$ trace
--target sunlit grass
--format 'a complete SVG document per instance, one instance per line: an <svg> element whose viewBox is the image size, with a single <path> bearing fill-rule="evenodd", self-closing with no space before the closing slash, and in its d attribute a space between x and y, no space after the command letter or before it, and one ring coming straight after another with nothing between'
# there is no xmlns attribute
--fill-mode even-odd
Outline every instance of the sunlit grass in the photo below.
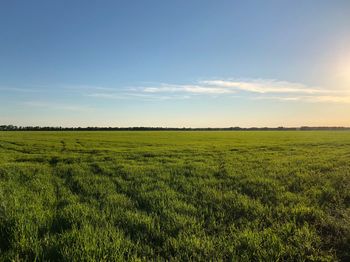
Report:
<svg viewBox="0 0 350 262"><path fill-rule="evenodd" d="M273 261L297 260L333 261L350 259L350 132L317 132L0 132L0 260L47 260L86 261L151 260L229 260L248 261L252 260Z"/></svg>

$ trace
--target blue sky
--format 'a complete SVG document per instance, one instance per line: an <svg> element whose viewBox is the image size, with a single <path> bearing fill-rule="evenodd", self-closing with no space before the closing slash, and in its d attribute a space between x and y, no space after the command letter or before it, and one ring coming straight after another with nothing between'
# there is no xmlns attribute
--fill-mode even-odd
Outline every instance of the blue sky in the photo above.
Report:
<svg viewBox="0 0 350 262"><path fill-rule="evenodd" d="M0 124L67 126L171 126L175 127L242 126L350 125L350 2L346 0L282 1L278 0L254 1L106 1L11 1L1 1L0 9Z"/></svg>

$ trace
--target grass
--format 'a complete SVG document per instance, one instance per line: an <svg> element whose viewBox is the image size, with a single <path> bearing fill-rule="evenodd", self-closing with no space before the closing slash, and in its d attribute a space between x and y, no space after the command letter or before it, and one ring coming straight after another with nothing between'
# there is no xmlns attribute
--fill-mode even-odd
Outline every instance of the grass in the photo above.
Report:
<svg viewBox="0 0 350 262"><path fill-rule="evenodd" d="M163 132L0 132L0 261L34 260L67 261L175 260L292 261L350 261L350 132L330 131L294 132Z"/></svg>

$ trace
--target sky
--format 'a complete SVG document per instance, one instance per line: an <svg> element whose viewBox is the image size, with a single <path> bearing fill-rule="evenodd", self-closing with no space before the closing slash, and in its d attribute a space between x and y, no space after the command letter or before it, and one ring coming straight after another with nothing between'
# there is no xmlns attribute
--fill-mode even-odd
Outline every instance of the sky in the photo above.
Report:
<svg viewBox="0 0 350 262"><path fill-rule="evenodd" d="M0 2L0 124L11 124L25 126L99 126L224 127L239 126L243 127L310 126L350 126L350 1L346 0L248 0L240 1L210 0L142 1L130 0L120 1L64 0L56 1L38 0L26 1L13 0Z"/></svg>

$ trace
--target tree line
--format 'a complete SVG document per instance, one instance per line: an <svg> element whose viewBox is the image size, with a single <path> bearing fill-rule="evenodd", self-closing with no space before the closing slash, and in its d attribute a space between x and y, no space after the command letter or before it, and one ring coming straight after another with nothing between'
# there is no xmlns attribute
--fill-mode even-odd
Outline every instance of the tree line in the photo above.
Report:
<svg viewBox="0 0 350 262"><path fill-rule="evenodd" d="M300 130L304 131L319 130L350 130L350 127L336 127L329 126L311 127L307 126L297 127L251 127L247 128L239 127L215 128L189 128L185 127L181 128L165 127L67 127L33 126L27 126L5 125L0 125L0 131L276 131L295 131Z"/></svg>

